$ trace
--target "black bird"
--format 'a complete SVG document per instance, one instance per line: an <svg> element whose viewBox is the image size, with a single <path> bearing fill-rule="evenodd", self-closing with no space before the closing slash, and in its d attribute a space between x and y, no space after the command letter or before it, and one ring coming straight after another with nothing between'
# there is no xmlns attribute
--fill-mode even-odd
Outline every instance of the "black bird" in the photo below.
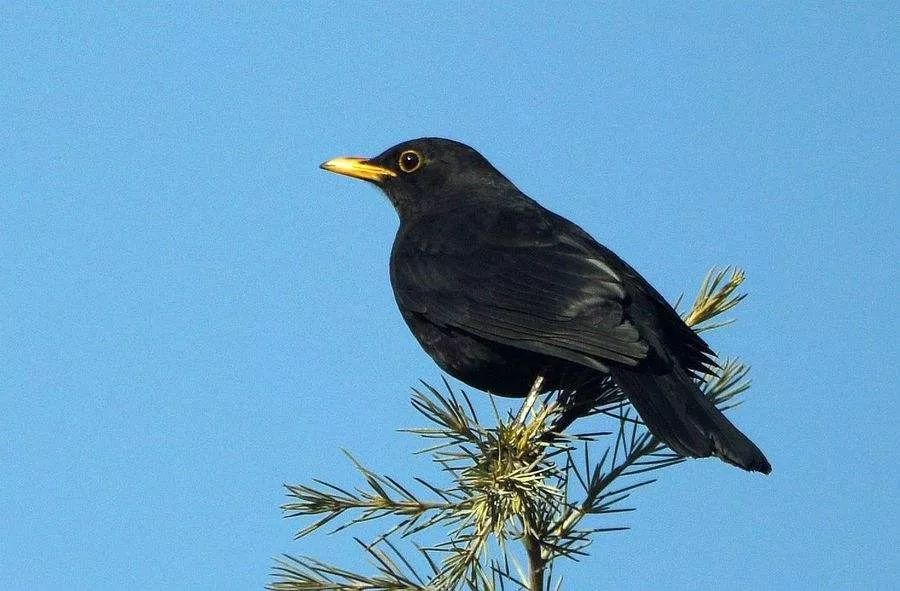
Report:
<svg viewBox="0 0 900 591"><path fill-rule="evenodd" d="M762 452L704 396L692 376L708 373L715 356L705 342L687 326L662 296L634 269L576 225L531 200L475 150L459 142L437 138L423 138L402 143L373 158L337 158L320 165L325 170L370 181L383 190L399 214L400 224L390 258L390 277L400 312L418 341L443 370L475 388L504 396L525 397L538 377L543 376L542 391L555 390L576 375L584 384L609 375L627 396L649 429L680 455L698 457L716 456L743 469L769 473L772 468Z"/></svg>

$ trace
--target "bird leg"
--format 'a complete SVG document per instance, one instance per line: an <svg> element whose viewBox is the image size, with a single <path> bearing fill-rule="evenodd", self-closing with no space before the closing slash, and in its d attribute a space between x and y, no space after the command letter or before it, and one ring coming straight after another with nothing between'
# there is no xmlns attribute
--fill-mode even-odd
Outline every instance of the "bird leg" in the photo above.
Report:
<svg viewBox="0 0 900 591"><path fill-rule="evenodd" d="M537 376L524 402L517 415L516 420L517 423L522 424L526 421L528 415L534 406L541 391L541 387L545 378L542 374Z"/></svg>

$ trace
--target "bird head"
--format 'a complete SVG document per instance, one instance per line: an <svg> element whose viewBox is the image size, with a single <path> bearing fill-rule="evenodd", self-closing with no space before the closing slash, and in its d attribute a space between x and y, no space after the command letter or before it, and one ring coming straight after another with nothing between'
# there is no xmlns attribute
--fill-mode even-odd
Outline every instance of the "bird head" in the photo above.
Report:
<svg viewBox="0 0 900 591"><path fill-rule="evenodd" d="M421 138L401 143L372 158L350 157L335 158L322 164L321 168L331 172L365 180L374 184L383 190L398 211L401 217L425 209L433 209L439 203L483 194L485 189L512 184L474 149L462 143L442 138Z"/></svg>

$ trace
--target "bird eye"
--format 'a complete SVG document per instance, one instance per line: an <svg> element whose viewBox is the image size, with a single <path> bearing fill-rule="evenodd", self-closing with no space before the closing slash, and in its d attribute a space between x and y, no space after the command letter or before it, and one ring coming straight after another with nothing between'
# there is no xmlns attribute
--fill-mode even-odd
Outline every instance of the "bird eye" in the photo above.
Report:
<svg viewBox="0 0 900 591"><path fill-rule="evenodd" d="M415 171L421 166L422 158L418 152L411 150L407 150L400 155L398 164L401 170L406 173L410 173Z"/></svg>

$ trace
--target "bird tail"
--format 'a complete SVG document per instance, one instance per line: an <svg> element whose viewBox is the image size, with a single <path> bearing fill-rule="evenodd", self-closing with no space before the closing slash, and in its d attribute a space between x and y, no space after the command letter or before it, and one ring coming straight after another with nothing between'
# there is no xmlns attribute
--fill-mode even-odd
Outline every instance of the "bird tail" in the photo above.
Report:
<svg viewBox="0 0 900 591"><path fill-rule="evenodd" d="M762 452L751 440L735 427L702 391L686 371L676 367L662 374L645 373L636 369L619 366L611 369L613 379L628 397L650 431L677 453L684 456L703 457L714 455L729 463L749 471L756 471L768 474L772 468Z"/></svg>

